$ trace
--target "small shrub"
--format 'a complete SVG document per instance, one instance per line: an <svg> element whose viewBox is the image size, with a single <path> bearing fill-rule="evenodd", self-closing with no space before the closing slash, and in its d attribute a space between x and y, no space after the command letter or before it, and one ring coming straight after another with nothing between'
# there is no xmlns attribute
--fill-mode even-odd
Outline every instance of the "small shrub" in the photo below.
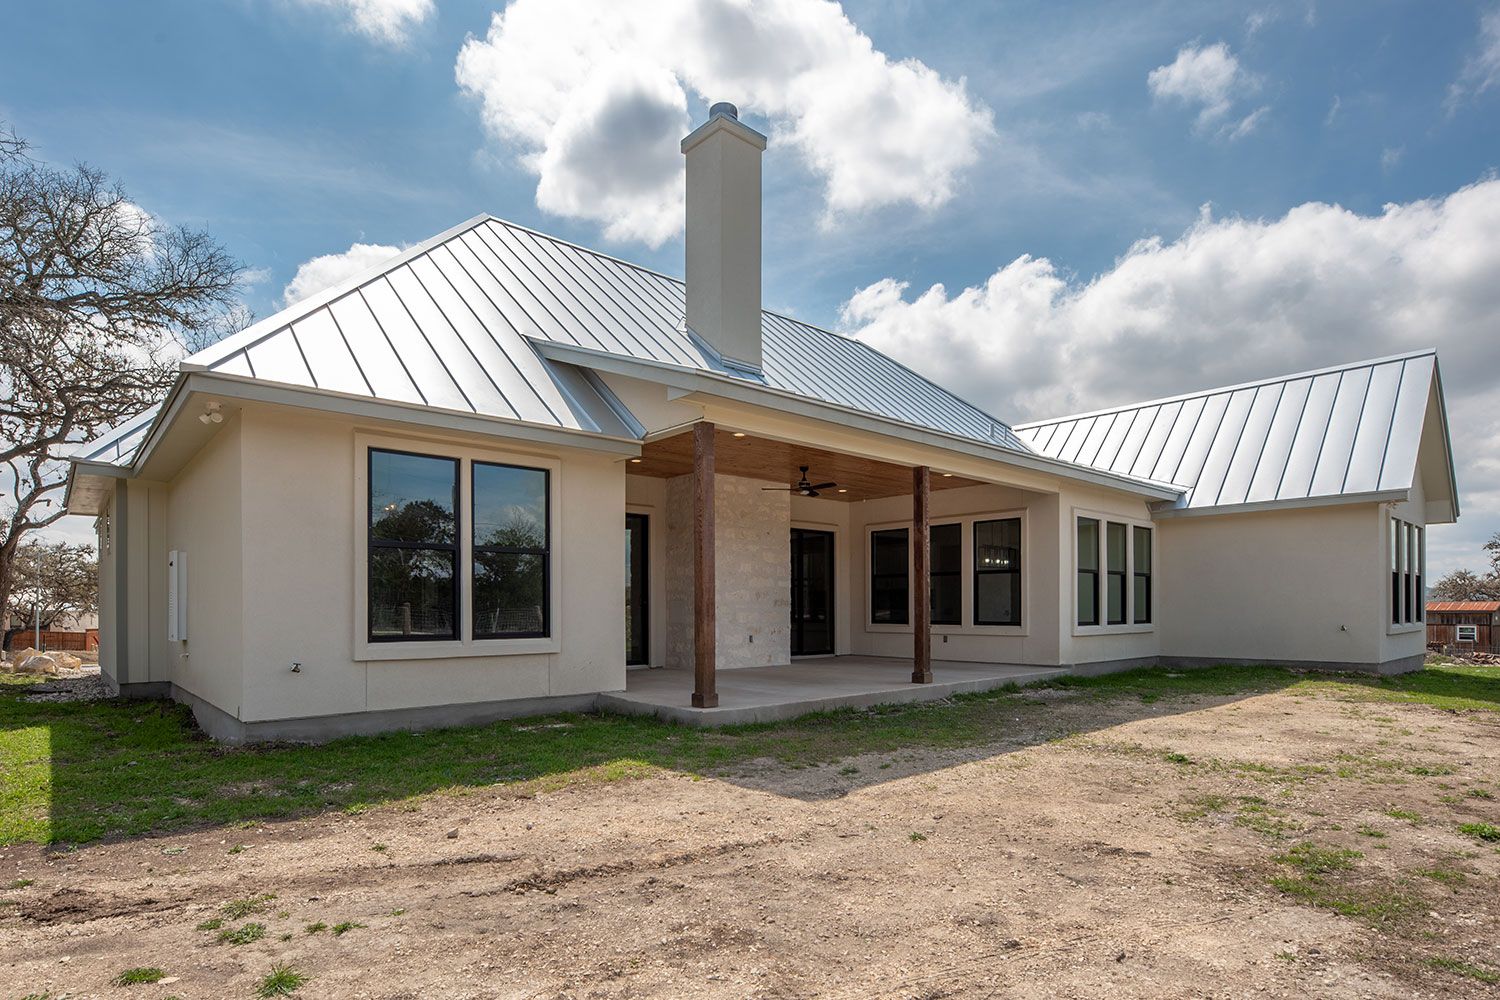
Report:
<svg viewBox="0 0 1500 1000"><path fill-rule="evenodd" d="M1500 828L1485 822L1461 824L1458 828L1460 832L1486 842L1500 842Z"/></svg>
<svg viewBox="0 0 1500 1000"><path fill-rule="evenodd" d="M218 941L237 946L251 943L265 937L266 929L263 924L251 922L235 930L222 930L218 936Z"/></svg>
<svg viewBox="0 0 1500 1000"><path fill-rule="evenodd" d="M267 907L268 903L276 899L275 894L263 894L242 899L234 900L223 904L221 910L228 919L241 919L247 916L264 911Z"/></svg>
<svg viewBox="0 0 1500 1000"><path fill-rule="evenodd" d="M283 963L277 963L262 980L256 990L258 997L267 998L290 995L311 978Z"/></svg>
<svg viewBox="0 0 1500 1000"><path fill-rule="evenodd" d="M138 967L122 971L112 982L117 986L123 986L155 983L165 977L165 972L159 967Z"/></svg>
<svg viewBox="0 0 1500 1000"><path fill-rule="evenodd" d="M909 840L913 842L922 842L928 839L926 835L919 832L914 831L909 834Z"/></svg>
<svg viewBox="0 0 1500 1000"><path fill-rule="evenodd" d="M202 931L210 931L219 930L223 925L224 921L220 918L212 918L197 925L197 930Z"/></svg>

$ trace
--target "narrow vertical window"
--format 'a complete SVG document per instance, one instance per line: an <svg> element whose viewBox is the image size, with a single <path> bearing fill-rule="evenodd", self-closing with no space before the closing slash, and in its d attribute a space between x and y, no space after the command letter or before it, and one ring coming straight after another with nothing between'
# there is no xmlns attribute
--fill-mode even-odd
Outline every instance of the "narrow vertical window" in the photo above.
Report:
<svg viewBox="0 0 1500 1000"><path fill-rule="evenodd" d="M871 622L875 624L907 624L909 620L909 555L908 528L879 530L871 532Z"/></svg>
<svg viewBox="0 0 1500 1000"><path fill-rule="evenodd" d="M1402 611L1400 561L1400 522L1393 517L1390 521L1389 547L1390 551L1390 571L1391 583L1390 592L1391 620L1392 624L1400 624Z"/></svg>
<svg viewBox="0 0 1500 1000"><path fill-rule="evenodd" d="M550 635L549 580L549 475L546 470L473 461L472 466L473 506L473 633L475 638L544 637Z"/></svg>
<svg viewBox="0 0 1500 1000"><path fill-rule="evenodd" d="M370 641L397 641L457 639L458 594L458 463L455 459L373 449L369 451L368 557L368 633Z"/></svg>
<svg viewBox="0 0 1500 1000"><path fill-rule="evenodd" d="M1077 521L1077 624L1083 626L1098 625L1100 621L1099 606L1099 523L1097 519L1079 517Z"/></svg>
<svg viewBox="0 0 1500 1000"><path fill-rule="evenodd" d="M1144 624L1152 622L1152 529L1138 526L1132 528L1133 538L1132 564L1133 568L1132 607L1133 623Z"/></svg>
<svg viewBox="0 0 1500 1000"><path fill-rule="evenodd" d="M1106 522L1106 559L1107 623L1113 625L1126 623L1127 548L1128 540L1127 526L1121 523Z"/></svg>
<svg viewBox="0 0 1500 1000"><path fill-rule="evenodd" d="M1416 552L1413 543L1415 539L1415 527L1407 522L1404 526L1404 591L1405 605L1403 622L1408 623L1415 622L1415 597L1414 588Z"/></svg>
<svg viewBox="0 0 1500 1000"><path fill-rule="evenodd" d="M1424 585L1425 563L1425 532L1423 527L1413 525L1414 539L1414 565L1415 583L1414 587L1415 597L1415 621L1419 623L1425 621L1425 605L1426 601Z"/></svg>
<svg viewBox="0 0 1500 1000"><path fill-rule="evenodd" d="M1022 624L1021 589L1021 518L1004 519L976 522L973 527L974 579L974 619L976 625L1018 625Z"/></svg>
<svg viewBox="0 0 1500 1000"><path fill-rule="evenodd" d="M930 587L931 625L962 625L962 524L954 523L934 525L929 528L930 552Z"/></svg>

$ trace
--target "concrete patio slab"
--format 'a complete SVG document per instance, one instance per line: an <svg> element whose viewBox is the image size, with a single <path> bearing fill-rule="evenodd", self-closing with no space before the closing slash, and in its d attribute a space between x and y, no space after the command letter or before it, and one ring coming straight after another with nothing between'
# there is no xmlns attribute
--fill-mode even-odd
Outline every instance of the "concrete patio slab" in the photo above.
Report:
<svg viewBox="0 0 1500 1000"><path fill-rule="evenodd" d="M911 683L912 663L909 659L856 656L840 656L796 661L787 665L718 671L719 707L708 709L692 707L693 673L691 669L651 669L630 671L625 691L599 695L598 707L604 711L654 716L691 725L714 726L783 720L816 711L937 700L956 694L992 690L1010 684L1022 684L1070 673L1067 669L1008 664L933 661L934 682L927 684Z"/></svg>

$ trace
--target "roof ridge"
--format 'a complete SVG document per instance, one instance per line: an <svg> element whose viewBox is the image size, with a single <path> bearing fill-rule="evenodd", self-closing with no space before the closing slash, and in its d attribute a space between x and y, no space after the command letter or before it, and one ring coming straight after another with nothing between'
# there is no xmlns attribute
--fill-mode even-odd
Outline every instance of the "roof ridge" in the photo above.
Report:
<svg viewBox="0 0 1500 1000"><path fill-rule="evenodd" d="M1436 348L1429 347L1393 355L1339 364L1321 368L1267 377L1235 384L1214 387L1163 397L1011 425L1015 431L1029 430L1054 424L1141 409L1270 385L1397 362L1402 362L1416 358L1436 355Z"/></svg>

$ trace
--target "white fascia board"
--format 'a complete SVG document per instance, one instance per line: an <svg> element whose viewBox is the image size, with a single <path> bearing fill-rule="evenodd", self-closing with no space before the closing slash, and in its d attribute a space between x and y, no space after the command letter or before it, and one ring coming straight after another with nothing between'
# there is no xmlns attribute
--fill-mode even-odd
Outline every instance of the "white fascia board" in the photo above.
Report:
<svg viewBox="0 0 1500 1000"><path fill-rule="evenodd" d="M1387 490L1359 493L1326 495L1306 498L1293 498L1217 506L1189 507L1177 507L1169 505L1153 505L1152 520L1164 520L1184 518L1347 505L1367 503L1404 502L1410 498L1410 490Z"/></svg>
<svg viewBox="0 0 1500 1000"><path fill-rule="evenodd" d="M487 435L635 457L640 454L641 441L588 431L544 426L506 418L441 409L423 405L272 382L251 377L184 368L135 457L129 475L132 479L139 473L191 394L198 393L373 419L391 420L444 430Z"/></svg>
<svg viewBox="0 0 1500 1000"><path fill-rule="evenodd" d="M773 405L778 411L834 422L853 428L896 437L910 442L1160 500L1179 500L1184 491L1172 485L1147 482L984 443L803 396L724 375L536 339L527 339L542 357L608 372L650 380L678 390L677 398L694 394L720 397L760 406Z"/></svg>
<svg viewBox="0 0 1500 1000"><path fill-rule="evenodd" d="M1449 425L1438 358L1434 357L1432 391L1436 392L1439 415L1441 420L1441 434L1444 445L1447 468L1451 507L1451 517L1441 523L1455 523L1460 513L1459 491L1456 479L1456 470L1453 458ZM1419 467L1414 473L1414 477L1420 474Z"/></svg>

